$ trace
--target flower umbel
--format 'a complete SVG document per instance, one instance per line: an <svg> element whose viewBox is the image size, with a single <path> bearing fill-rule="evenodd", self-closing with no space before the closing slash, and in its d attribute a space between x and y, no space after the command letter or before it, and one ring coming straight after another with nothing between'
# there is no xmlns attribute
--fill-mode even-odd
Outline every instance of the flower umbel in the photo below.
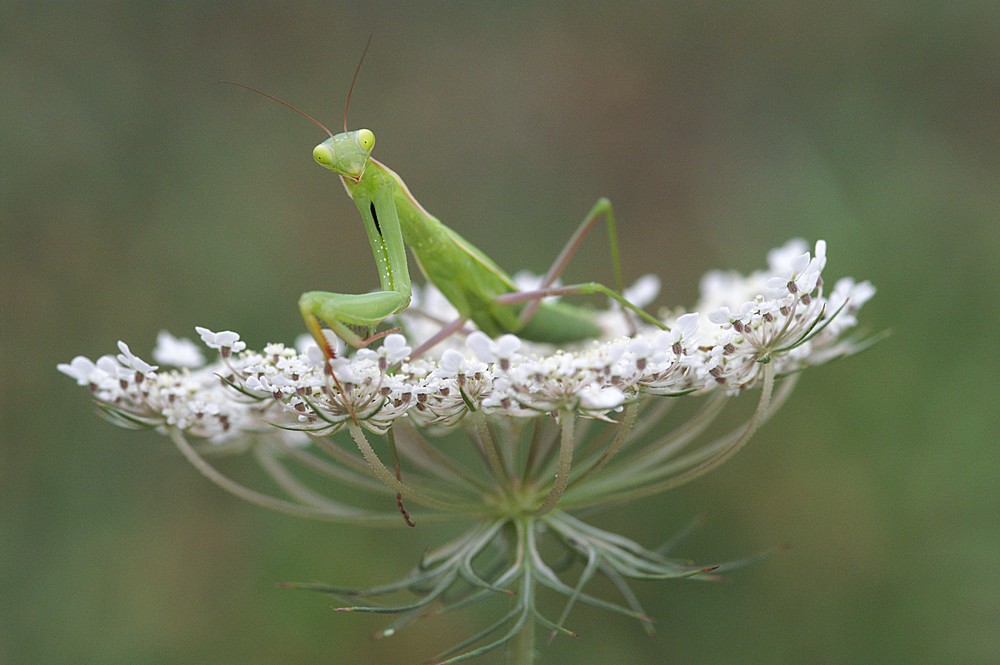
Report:
<svg viewBox="0 0 1000 665"><path fill-rule="evenodd" d="M203 343L218 354L208 366L195 345L162 332L153 358L164 368L148 363L119 341L119 354L92 361L80 356L58 369L86 387L102 411L121 425L151 428L168 435L198 470L228 491L257 504L301 516L372 526L468 520L465 534L427 554L406 578L366 591L319 585L289 585L323 591L349 600L343 611L397 613L399 618L379 634L387 637L417 618L493 598L506 599L510 609L498 622L439 655L444 664L484 654L541 625L554 635L574 633L566 624L576 603L585 603L634 618L650 630L650 622L627 580L706 577L743 562L701 566L669 557L668 548L652 549L580 521L573 511L624 502L677 487L715 468L736 453L788 397L803 369L856 352L870 343L846 336L856 326L858 310L875 292L869 283L839 280L828 297L824 292L825 243L820 241L811 254L799 240L771 252L768 269L751 275L712 272L702 280L702 300L693 311L665 316L668 331L641 324L634 334L617 306L597 314L606 336L561 350L506 335L494 340L479 331L458 333L424 356L410 360L411 349L436 331L433 322L451 320L450 306L431 286L414 295L418 306L398 317L406 335L389 334L378 349L363 349L328 362L315 346L299 350L277 342L252 351L237 333L197 329ZM217 472L205 456L220 449L250 452L283 492L280 497L243 486ZM720 437L705 436L726 405L742 394L754 394L757 406L747 420ZM355 504L325 496L296 469L354 487ZM542 587L567 598L560 616L543 616L534 600ZM585 587L598 574L609 579L622 596L618 602L590 595ZM671 406L680 396L700 401L684 421L672 422ZM645 278L634 288L635 298L654 298L658 282ZM365 599L409 593L418 597L398 604L372 605ZM550 560L552 547L563 550L558 561L579 564L557 569Z"/></svg>

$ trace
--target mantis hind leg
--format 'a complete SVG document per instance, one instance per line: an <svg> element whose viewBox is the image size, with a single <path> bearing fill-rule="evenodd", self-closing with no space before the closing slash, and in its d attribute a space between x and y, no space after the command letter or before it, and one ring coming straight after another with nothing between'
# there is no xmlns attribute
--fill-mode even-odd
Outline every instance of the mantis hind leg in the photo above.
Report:
<svg viewBox="0 0 1000 665"><path fill-rule="evenodd" d="M616 225L612 206L609 199L602 197L596 203L588 214L578 227L555 260L543 279L538 290L544 290L549 288L568 265L585 238L600 219L605 219L608 231L612 264L615 276L616 289L620 292L624 289L621 267ZM535 298L522 311L519 317L521 324L525 323L534 315L541 303L540 298Z"/></svg>
<svg viewBox="0 0 1000 665"><path fill-rule="evenodd" d="M625 309L634 313L647 322L663 330L669 330L668 326L655 317L631 302L618 292L598 282L588 282L574 285L555 287L507 294L496 297L495 301L502 305L508 305L526 302L539 304L542 299L553 296L598 294L602 294L621 304Z"/></svg>
<svg viewBox="0 0 1000 665"><path fill-rule="evenodd" d="M573 234L553 263L537 290L500 296L495 300L501 304L528 303L519 314L519 321L523 326L535 315L545 297L560 295L591 294L603 294L621 304L627 311L631 311L652 324L662 328L667 328L662 322L621 296L624 289L616 224L610 199L602 197L597 202ZM584 240L600 219L605 219L608 233L612 265L614 272L615 290L596 282L590 282L564 287L551 287L554 282L568 265Z"/></svg>
<svg viewBox="0 0 1000 665"><path fill-rule="evenodd" d="M443 326L436 334L426 340L418 347L411 352L410 357L414 359L419 357L424 353L455 333L460 330L468 319L467 317L460 317Z"/></svg>

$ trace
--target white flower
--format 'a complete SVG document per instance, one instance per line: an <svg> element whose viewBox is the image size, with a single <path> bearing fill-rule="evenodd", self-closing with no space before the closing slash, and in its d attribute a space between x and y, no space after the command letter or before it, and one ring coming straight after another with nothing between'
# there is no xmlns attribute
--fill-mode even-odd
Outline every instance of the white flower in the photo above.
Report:
<svg viewBox="0 0 1000 665"><path fill-rule="evenodd" d="M669 340L676 353L680 354L679 349L697 346L698 338L698 332L701 318L699 313L695 312L682 315L674 322L669 333Z"/></svg>
<svg viewBox="0 0 1000 665"><path fill-rule="evenodd" d="M512 360L518 357L518 352L523 343L521 339L512 334L505 334L495 340L490 339L486 334L476 330L466 339L466 345L483 361L489 363L499 363L502 370L508 369Z"/></svg>
<svg viewBox="0 0 1000 665"><path fill-rule="evenodd" d="M826 314L832 316L839 311L835 318L831 321L825 332L828 335L835 335L845 329L857 325L856 314L863 304L873 297L876 291L875 287L868 281L857 283L852 278L843 278L838 280L830 294Z"/></svg>
<svg viewBox="0 0 1000 665"><path fill-rule="evenodd" d="M320 350L313 336L307 333L303 333L296 337L293 347L303 354L309 354L311 349Z"/></svg>
<svg viewBox="0 0 1000 665"><path fill-rule="evenodd" d="M708 316L709 321L716 324L727 326L731 324L733 318L729 308L725 306L723 306L709 313Z"/></svg>
<svg viewBox="0 0 1000 665"><path fill-rule="evenodd" d="M58 370L76 380L78 385L101 387L108 381L117 377L117 370L110 373L106 370L111 368L100 369L101 360L96 364L84 356L76 356L69 364L63 363L57 365ZM114 366L114 358L105 355L102 360L110 359Z"/></svg>
<svg viewBox="0 0 1000 665"><path fill-rule="evenodd" d="M580 401L580 407L587 410L606 411L620 406L625 401L625 394L616 387L591 384L583 388L579 391Z"/></svg>
<svg viewBox="0 0 1000 665"><path fill-rule="evenodd" d="M791 259L786 268L769 279L767 283L774 297L781 297L786 293L807 295L811 293L816 287L826 262L826 243L822 240L818 240L815 249L816 257L811 257L809 252L805 252Z"/></svg>
<svg viewBox="0 0 1000 665"><path fill-rule="evenodd" d="M385 357L391 365L406 358L410 353L412 349L407 345L405 337L400 334L391 334L386 337L380 350L385 352Z"/></svg>
<svg viewBox="0 0 1000 665"><path fill-rule="evenodd" d="M338 357L330 361L331 370L340 382L348 384L358 384L363 382L366 376L365 367L361 363L351 362L350 358L342 357Z"/></svg>
<svg viewBox="0 0 1000 665"><path fill-rule="evenodd" d="M161 332L154 357L158 362L184 366L181 370L159 371L120 342L118 356L103 356L95 363L81 356L57 366L108 408L133 423L180 427L191 434L215 441L276 426L326 434L351 421L377 432L386 432L397 418L411 416L415 424L448 427L460 423L470 411L515 418L533 418L569 408L591 419L648 396L674 396L720 390L732 395L758 385L761 363L768 363L779 373L791 373L851 352L855 343L842 334L856 325L858 309L874 294L874 287L848 279L838 281L829 297L824 298L820 274L826 263L826 245L820 240L811 256L799 240L769 254L770 269L745 276L730 272L709 273L702 281L702 300L696 310L671 317L667 332L638 320L637 334L592 340L558 350L508 334L492 339L480 331L454 336L424 356L404 362L412 351L407 336L389 334L378 347L340 354L328 364L310 337L298 350L281 343L267 344L261 352L248 350L236 332L195 328L207 346L220 351L220 360L198 368L189 344ZM413 315L421 334L433 332L430 318L442 312ZM645 279L637 298L654 295L653 280ZM425 305L441 295L427 287L422 298ZM769 294L768 281L780 283L780 295Z"/></svg>
<svg viewBox="0 0 1000 665"><path fill-rule="evenodd" d="M630 286L625 288L622 295L630 302L639 307L644 307L653 302L658 295L661 289L661 280L656 274L646 274L641 277Z"/></svg>
<svg viewBox="0 0 1000 665"><path fill-rule="evenodd" d="M204 365L205 361L204 356L199 348L189 339L175 337L166 330L161 330L157 336L157 342L152 354L154 360L163 365L178 367L196 368Z"/></svg>
<svg viewBox="0 0 1000 665"><path fill-rule="evenodd" d="M431 373L431 376L442 376L449 377L473 375L486 371L487 366L474 358L468 357L454 349L448 349L442 355L440 360L439 369Z"/></svg>
<svg viewBox="0 0 1000 665"><path fill-rule="evenodd" d="M225 331L218 333L213 332L203 327L196 327L195 329L199 334L203 342L210 348L222 351L225 356L230 352L237 353L246 349L246 344L240 340L240 336L236 333L231 331Z"/></svg>
<svg viewBox="0 0 1000 665"><path fill-rule="evenodd" d="M772 274L785 272L791 269L793 263L799 256L808 251L808 246L805 240L797 238L789 241L781 247L770 250L767 255L768 272Z"/></svg>
<svg viewBox="0 0 1000 665"><path fill-rule="evenodd" d="M154 373L159 367L151 365L140 358L132 354L127 344L122 341L118 341L118 347L121 352L117 357L118 361L126 368L130 368L144 375L148 375Z"/></svg>

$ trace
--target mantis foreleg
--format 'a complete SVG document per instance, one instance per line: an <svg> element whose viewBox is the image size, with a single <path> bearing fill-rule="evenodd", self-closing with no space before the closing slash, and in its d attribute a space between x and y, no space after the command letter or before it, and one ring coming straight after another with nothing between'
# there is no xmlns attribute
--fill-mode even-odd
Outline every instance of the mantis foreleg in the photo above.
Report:
<svg viewBox="0 0 1000 665"><path fill-rule="evenodd" d="M370 195L360 191L354 200L363 218L379 271L382 290L365 294L341 294L319 291L307 292L300 297L299 307L308 329L329 359L336 355L322 332L321 322L326 323L336 335L352 346L363 347L389 333L373 333L384 319L405 309L411 298L410 283L398 215L391 184L376 188ZM354 328L367 330L368 336L360 336Z"/></svg>
<svg viewBox="0 0 1000 665"><path fill-rule="evenodd" d="M393 291L382 291L366 294L340 294L318 291L303 293L299 300L300 310L310 332L317 341L324 340L320 322L326 323L336 335L352 346L361 348L385 335L370 334L387 317L405 307L408 299ZM369 330L369 336L362 337L352 328L360 328ZM333 356L332 350L327 345L328 356Z"/></svg>

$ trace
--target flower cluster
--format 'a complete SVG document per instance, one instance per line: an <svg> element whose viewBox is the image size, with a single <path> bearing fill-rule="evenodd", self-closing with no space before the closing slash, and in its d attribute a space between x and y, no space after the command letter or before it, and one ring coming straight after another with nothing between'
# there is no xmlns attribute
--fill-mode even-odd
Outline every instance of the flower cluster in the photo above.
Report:
<svg viewBox="0 0 1000 665"><path fill-rule="evenodd" d="M298 350L280 343L266 345L262 351L248 350L237 334L197 329L204 344L220 353L217 362L202 366L200 351L189 342L162 333L153 358L179 367L165 372L132 354L127 345L119 343L120 354L93 361L80 356L58 368L88 388L100 405L128 423L177 428L195 437L219 441L243 432L256 432L272 426L322 435L332 433L351 420L381 434L404 416L418 426L452 427L472 412L524 419L566 410L601 419L646 395L671 396L720 390L734 394L758 385L761 365L771 363L779 376L852 352L858 345L843 334L856 324L855 312L875 293L870 283L843 279L825 296L821 274L826 261L825 242L818 242L812 255L799 240L771 252L768 269L745 276L734 273L709 273L702 281L702 298L695 311L665 317L666 330L640 324L631 336L619 335L628 322L618 309L600 314L609 335L572 348L556 349L508 335L492 340L479 331L467 331L421 357L410 361L411 346L401 334L389 335L378 349L362 349L327 364L315 345ZM417 299L420 305L402 316L403 329L417 331L429 320L448 320L450 305L429 285ZM641 288L649 300L649 280Z"/></svg>
<svg viewBox="0 0 1000 665"><path fill-rule="evenodd" d="M276 342L251 351L237 333L196 328L203 344L218 354L208 365L196 344L161 332L152 359L169 370L145 361L119 341L119 353L92 360L79 356L58 368L88 390L101 409L121 424L162 430L203 475L231 493L255 504L298 516L367 525L415 525L406 504L416 505L416 521L473 521L466 533L423 556L413 571L398 581L361 591L317 584L292 585L352 599L340 610L399 615L380 635L389 636L416 619L496 597L511 606L499 621L442 653L440 663L455 663L496 650L518 636L523 654L533 653L533 631L536 623L556 634L575 634L564 625L574 605L581 602L639 620L648 630L650 620L627 581L703 577L753 560L704 567L668 557L666 548L651 550L625 537L586 525L569 511L629 501L671 489L711 471L737 453L789 396L801 370L857 351L870 343L849 336L859 309L875 292L870 284L843 278L827 295L822 278L827 249L821 240L810 253L803 241L793 241L769 254L767 269L745 276L731 272L709 273L701 282L701 300L691 312L658 312L662 327L638 320L616 304L594 316L604 333L602 337L559 349L506 334L494 340L477 330L461 329L421 356L413 352L458 314L432 286L415 291L413 303L395 322L406 334L387 334L380 346L343 355L342 346L328 339L338 356L328 360L310 338L294 347ZM225 442L252 453L281 495L258 491L224 476L201 455ZM721 434L710 426L731 397L754 389L758 405L744 423ZM694 394L707 396L686 422L670 427L665 399ZM644 308L657 296L658 280L647 275L624 293L625 301ZM567 598L561 615L551 619L535 602L540 588ZM604 576L622 596L618 604L583 591L596 576ZM345 502L316 489L322 478L352 487ZM537 278L517 277L519 289L537 289ZM391 459L369 442L371 433L387 444ZM383 596L396 593L416 595L395 606ZM457 446L436 437L453 432L467 439Z"/></svg>

